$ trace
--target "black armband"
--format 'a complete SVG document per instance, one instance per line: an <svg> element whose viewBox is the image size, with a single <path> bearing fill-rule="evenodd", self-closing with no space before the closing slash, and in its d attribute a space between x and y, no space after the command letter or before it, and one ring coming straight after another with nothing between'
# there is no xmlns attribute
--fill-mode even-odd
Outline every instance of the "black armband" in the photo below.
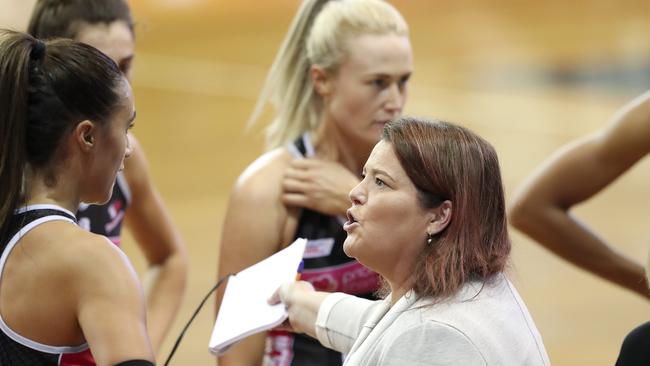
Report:
<svg viewBox="0 0 650 366"><path fill-rule="evenodd" d="M146 360L128 360L115 365L116 366L153 366L155 365L151 362Z"/></svg>

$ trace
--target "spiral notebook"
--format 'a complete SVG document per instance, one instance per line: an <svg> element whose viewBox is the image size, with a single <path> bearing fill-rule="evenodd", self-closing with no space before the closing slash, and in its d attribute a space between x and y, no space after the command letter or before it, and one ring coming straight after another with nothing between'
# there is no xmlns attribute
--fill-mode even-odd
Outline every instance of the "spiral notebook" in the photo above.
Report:
<svg viewBox="0 0 650 366"><path fill-rule="evenodd" d="M287 313L283 304L269 305L267 301L282 284L295 280L297 271L304 254L307 239L298 239L289 246L269 257L239 272L228 279L226 288L209 343L209 351L216 355L224 353L231 345L248 336L280 325L287 317Z"/></svg>

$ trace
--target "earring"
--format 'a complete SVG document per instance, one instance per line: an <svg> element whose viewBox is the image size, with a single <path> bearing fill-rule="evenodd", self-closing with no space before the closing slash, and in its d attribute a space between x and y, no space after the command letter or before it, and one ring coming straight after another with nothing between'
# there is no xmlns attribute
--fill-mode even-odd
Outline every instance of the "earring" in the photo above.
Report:
<svg viewBox="0 0 650 366"><path fill-rule="evenodd" d="M428 236L427 241L427 245L431 245L433 240L432 236L433 235L429 233L427 234Z"/></svg>

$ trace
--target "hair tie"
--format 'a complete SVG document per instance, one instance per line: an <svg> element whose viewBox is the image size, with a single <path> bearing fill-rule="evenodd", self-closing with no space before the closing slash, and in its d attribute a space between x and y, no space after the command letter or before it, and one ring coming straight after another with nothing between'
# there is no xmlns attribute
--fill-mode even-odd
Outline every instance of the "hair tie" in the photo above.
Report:
<svg viewBox="0 0 650 366"><path fill-rule="evenodd" d="M37 39L32 45L32 49L30 54L30 58L33 60L39 61L43 59L46 52L46 47L45 43L40 40Z"/></svg>

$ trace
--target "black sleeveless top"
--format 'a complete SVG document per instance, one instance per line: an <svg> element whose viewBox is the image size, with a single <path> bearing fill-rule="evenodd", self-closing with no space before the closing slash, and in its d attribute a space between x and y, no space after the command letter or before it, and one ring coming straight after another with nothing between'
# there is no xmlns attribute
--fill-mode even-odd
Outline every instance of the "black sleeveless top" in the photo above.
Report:
<svg viewBox="0 0 650 366"><path fill-rule="evenodd" d="M376 299L373 294L379 287L379 276L344 253L343 244L347 235L342 226L347 219L342 217L330 216L307 209L302 209L294 238L308 238L304 258L304 270L300 279L310 282L318 291L342 292L370 299ZM323 366L342 365L344 356L340 353L323 347L317 340L306 335L279 331L270 331L266 344L265 358L274 366ZM304 134L287 147L296 158L310 157L314 156L314 150L308 134Z"/></svg>
<svg viewBox="0 0 650 366"><path fill-rule="evenodd" d="M76 346L51 346L39 343L26 338L15 332L6 324L0 314L0 365L5 366L23 365L44 366L78 366L95 365L87 344ZM55 205L34 205L21 208L10 218L6 235L0 239L0 248L2 255L0 259L0 282L8 258L12 250L19 244L19 240L32 229L43 223L57 220L75 223L75 217L71 212Z"/></svg>

